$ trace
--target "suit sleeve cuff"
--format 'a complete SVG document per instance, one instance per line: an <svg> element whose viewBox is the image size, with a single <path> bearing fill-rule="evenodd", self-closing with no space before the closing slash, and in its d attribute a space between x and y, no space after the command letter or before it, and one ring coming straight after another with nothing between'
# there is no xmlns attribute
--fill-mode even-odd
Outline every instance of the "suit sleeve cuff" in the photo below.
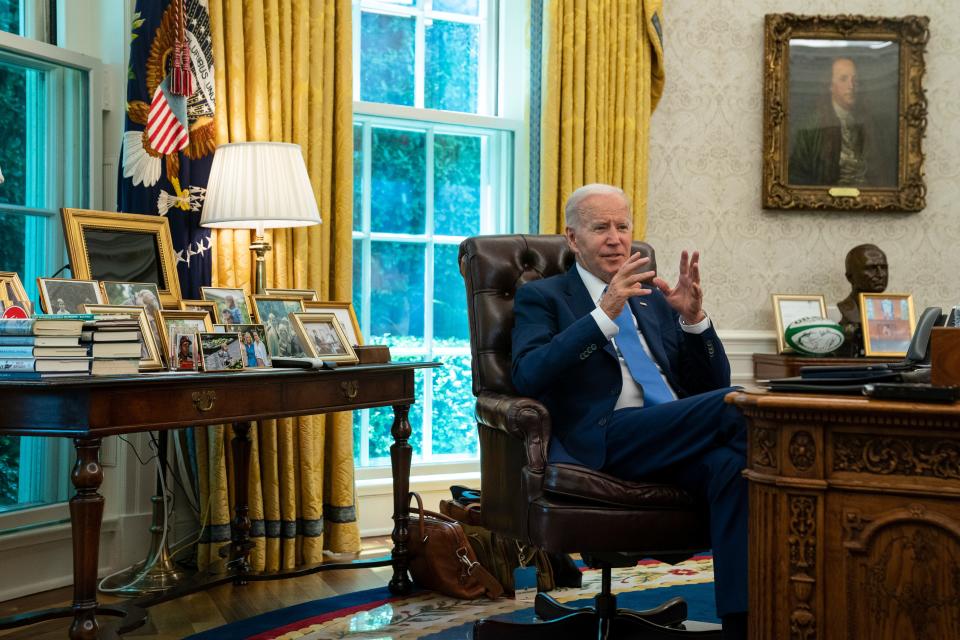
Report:
<svg viewBox="0 0 960 640"><path fill-rule="evenodd" d="M705 316L704 319L697 323L693 324L685 324L681 318L680 322L681 328L684 332L697 335L701 334L711 327L711 323L710 318Z"/></svg>
<svg viewBox="0 0 960 640"><path fill-rule="evenodd" d="M602 308L598 307L591 312L591 313L599 328L607 339L609 340L615 337L619 332L619 328L614 321L609 318Z"/></svg>

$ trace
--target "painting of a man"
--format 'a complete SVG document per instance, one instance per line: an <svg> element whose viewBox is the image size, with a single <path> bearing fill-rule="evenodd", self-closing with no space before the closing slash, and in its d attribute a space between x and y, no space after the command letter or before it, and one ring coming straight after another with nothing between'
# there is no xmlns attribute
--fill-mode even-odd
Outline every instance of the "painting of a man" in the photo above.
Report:
<svg viewBox="0 0 960 640"><path fill-rule="evenodd" d="M790 184L808 186L897 187L897 66L894 46L887 47L895 55L891 64L882 45L894 43L877 43L877 49L864 47L855 54L847 53L855 47L818 47L816 55L804 55L804 51L791 43L791 70L790 138L788 173Z"/></svg>

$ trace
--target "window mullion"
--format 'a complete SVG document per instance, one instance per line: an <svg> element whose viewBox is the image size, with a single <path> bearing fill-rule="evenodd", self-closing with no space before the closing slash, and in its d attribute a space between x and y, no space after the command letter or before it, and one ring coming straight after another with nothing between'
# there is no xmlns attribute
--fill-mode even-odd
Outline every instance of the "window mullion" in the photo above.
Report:
<svg viewBox="0 0 960 640"><path fill-rule="evenodd" d="M370 336L370 323L372 298L371 293L371 267L372 263L371 228L372 155L372 126L369 120L364 120L361 133L362 157L361 225L362 236L361 247L361 330L364 335ZM370 466L370 410L363 410L361 414L360 437L360 466Z"/></svg>
<svg viewBox="0 0 960 640"><path fill-rule="evenodd" d="M426 232L424 282L424 346L428 357L432 358L433 348L434 253L434 242L433 238L435 229L434 198L434 144L435 136L434 127L430 126L426 131L425 194L425 202L426 206L425 217ZM433 377L429 372L425 372L424 377L425 395L422 442L422 452L425 460L432 460L432 383Z"/></svg>
<svg viewBox="0 0 960 640"><path fill-rule="evenodd" d="M415 40L415 96L414 105L418 108L425 108L425 60L426 56L425 45L425 19L422 11L416 15Z"/></svg>

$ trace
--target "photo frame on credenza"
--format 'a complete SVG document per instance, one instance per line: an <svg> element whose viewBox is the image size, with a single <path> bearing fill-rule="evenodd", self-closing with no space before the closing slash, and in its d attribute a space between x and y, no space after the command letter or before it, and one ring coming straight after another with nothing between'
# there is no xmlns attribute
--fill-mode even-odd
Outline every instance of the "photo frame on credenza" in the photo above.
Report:
<svg viewBox="0 0 960 640"><path fill-rule="evenodd" d="M340 324L336 317L333 313L300 313L292 312L290 317L301 343L310 357L336 362L340 364L354 364L358 363L358 358Z"/></svg>
<svg viewBox="0 0 960 640"><path fill-rule="evenodd" d="M904 357L911 341L916 324L912 294L875 293L859 293L859 300L865 356Z"/></svg>
<svg viewBox="0 0 960 640"><path fill-rule="evenodd" d="M354 346L360 346L364 344L358 320L351 301L324 301L320 302L304 301L304 312L311 313L334 313L350 344Z"/></svg>
<svg viewBox="0 0 960 640"><path fill-rule="evenodd" d="M83 313L82 308L83 304L104 304L105 300L98 282L94 280L84 280L53 278L38 278L37 281L43 313L59 315Z"/></svg>
<svg viewBox="0 0 960 640"><path fill-rule="evenodd" d="M147 319L146 310L143 306L130 306L95 304L91 305L83 305L82 312L94 314L123 315L135 317L138 321L142 347L139 367L140 371L160 370L164 368L164 363L159 346L154 339L151 326Z"/></svg>
<svg viewBox="0 0 960 640"><path fill-rule="evenodd" d="M785 330L793 322L804 317L813 317L826 318L826 307L824 295L796 294L773 294L772 299L775 319L778 353L794 353L794 350L787 345L785 339Z"/></svg>
<svg viewBox="0 0 960 640"><path fill-rule="evenodd" d="M74 278L118 282L155 283L158 289L161 305L167 308L177 308L181 296L174 249L168 219L158 216L63 208L61 212L70 264Z"/></svg>

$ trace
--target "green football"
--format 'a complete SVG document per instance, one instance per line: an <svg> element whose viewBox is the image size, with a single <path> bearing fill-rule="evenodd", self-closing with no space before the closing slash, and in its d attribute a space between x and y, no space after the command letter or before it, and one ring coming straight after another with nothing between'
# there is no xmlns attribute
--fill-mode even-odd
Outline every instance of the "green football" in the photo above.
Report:
<svg viewBox="0 0 960 640"><path fill-rule="evenodd" d="M841 346L844 340L844 333L842 327L837 323L827 319L818 317L804 317L790 323L785 330L784 338L787 344L797 352L806 355L823 355L833 352Z"/></svg>

